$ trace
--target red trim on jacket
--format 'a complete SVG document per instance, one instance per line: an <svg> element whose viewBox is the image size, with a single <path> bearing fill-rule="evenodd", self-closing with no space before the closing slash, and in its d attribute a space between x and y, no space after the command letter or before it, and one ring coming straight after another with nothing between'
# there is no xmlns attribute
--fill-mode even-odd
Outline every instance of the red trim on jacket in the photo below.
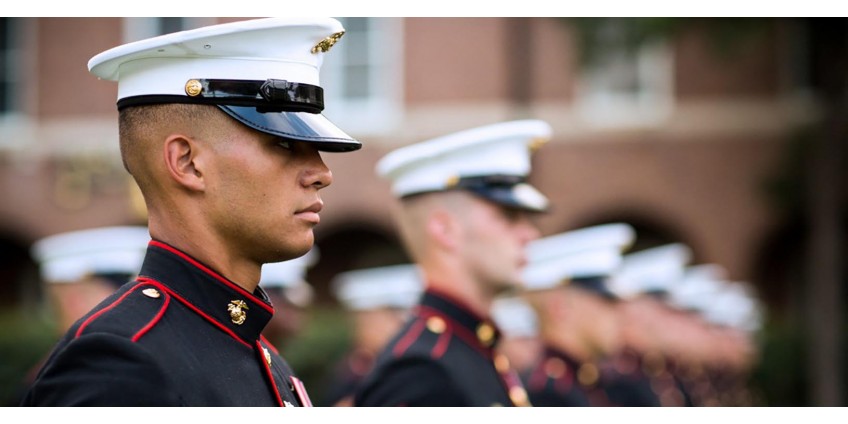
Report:
<svg viewBox="0 0 848 424"><path fill-rule="evenodd" d="M154 318L131 338L131 342L136 342L151 329L160 321L168 307L170 303L171 297L166 292L166 296L160 310Z"/></svg>
<svg viewBox="0 0 848 424"><path fill-rule="evenodd" d="M450 342L452 335L452 330L449 326L439 337L436 344L433 348L431 352L431 357L434 359L438 359L442 357L445 353Z"/></svg>
<svg viewBox="0 0 848 424"><path fill-rule="evenodd" d="M451 329L453 334L462 339L470 346L474 348L483 355L491 360L493 356L491 348L487 348L483 346L475 334L451 318L440 311L423 305L418 305L418 314L423 318L428 318L433 316L437 316L444 319L449 328Z"/></svg>
<svg viewBox="0 0 848 424"><path fill-rule="evenodd" d="M207 274L231 288L252 299L261 307L267 310L268 312L273 313L274 309L270 306L266 304L260 299L240 286L236 284L200 263L186 254L171 246L155 240L150 240L149 245L164 249L179 256Z"/></svg>
<svg viewBox="0 0 848 424"><path fill-rule="evenodd" d="M417 320L410 328L406 334L402 337L394 347L392 353L396 356L403 354L414 342L421 334L426 324L423 320Z"/></svg>
<svg viewBox="0 0 848 424"><path fill-rule="evenodd" d="M275 382L270 366L268 362L264 357L264 351L260 341L256 341L256 347L257 351L262 357L260 360L266 372L267 376L270 381L275 396L279 406L285 406Z"/></svg>
<svg viewBox="0 0 848 424"><path fill-rule="evenodd" d="M240 338L231 330L209 316L180 296L161 283L148 277L139 277L137 281L155 285L165 292L172 296L201 316L236 340L249 348L253 348L250 344L244 341Z"/></svg>
<svg viewBox="0 0 848 424"><path fill-rule="evenodd" d="M465 301L448 292L433 287L429 285L426 291L434 294L438 297L444 298L464 310L478 320L484 322L493 323L493 320L489 319L487 315L480 315Z"/></svg>
<svg viewBox="0 0 848 424"><path fill-rule="evenodd" d="M547 381L547 374L545 370L545 356L542 356L540 360L535 368L531 373L528 384L533 390L541 390L545 385Z"/></svg>
<svg viewBox="0 0 848 424"><path fill-rule="evenodd" d="M114 302L93 314L80 325L75 334L75 339L81 336L83 331L89 324L102 315L115 307L136 290L139 286L135 286L129 290L123 295L114 301Z"/></svg>
<svg viewBox="0 0 848 424"><path fill-rule="evenodd" d="M266 345L270 348L271 351L278 355L279 355L279 352L277 348L262 334L260 334L260 340Z"/></svg>

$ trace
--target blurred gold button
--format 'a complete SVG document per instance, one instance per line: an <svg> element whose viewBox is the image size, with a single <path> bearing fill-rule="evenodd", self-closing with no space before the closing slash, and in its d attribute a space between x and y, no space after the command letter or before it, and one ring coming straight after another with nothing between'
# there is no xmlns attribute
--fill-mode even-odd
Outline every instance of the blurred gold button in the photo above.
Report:
<svg viewBox="0 0 848 424"><path fill-rule="evenodd" d="M480 342L487 346L491 346L494 341L494 336L495 332L493 327L486 323L481 323L478 327L476 332L478 338Z"/></svg>
<svg viewBox="0 0 848 424"><path fill-rule="evenodd" d="M513 403L518 406L529 406L528 397L526 390L522 387L515 386L515 387L510 388L509 392L509 396Z"/></svg>
<svg viewBox="0 0 848 424"><path fill-rule="evenodd" d="M599 377L599 372L597 368L594 364L590 363L585 363L579 368L577 376L580 383L585 386L589 386L594 384L598 381Z"/></svg>
<svg viewBox="0 0 848 424"><path fill-rule="evenodd" d="M444 320L439 317L431 317L426 321L426 326L432 333L440 334L444 332L446 328L446 324Z"/></svg>
<svg viewBox="0 0 848 424"><path fill-rule="evenodd" d="M494 363L497 370L501 373L507 373L510 369L510 364L508 358L502 354L497 354L494 359Z"/></svg>

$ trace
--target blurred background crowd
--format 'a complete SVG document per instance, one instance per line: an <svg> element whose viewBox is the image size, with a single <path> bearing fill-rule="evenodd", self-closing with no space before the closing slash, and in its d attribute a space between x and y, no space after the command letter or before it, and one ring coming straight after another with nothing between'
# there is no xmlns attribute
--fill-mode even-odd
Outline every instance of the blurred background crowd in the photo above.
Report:
<svg viewBox="0 0 848 424"><path fill-rule="evenodd" d="M414 273L391 218L392 197L387 182L376 177L373 166L386 153L401 146L466 128L512 119L541 118L553 126L553 139L534 157L532 182L551 199L553 209L536 222L545 237L611 223L626 224L633 236L623 253L630 258L672 247L678 252L674 272L663 274L664 265L643 265L635 275L663 275L663 296L617 302L607 325L589 350L596 353L604 346L642 345L661 355L616 356L619 369L636 368L654 378L652 390L663 405L677 405L680 395L662 393L663 375L676 375L674 385L692 404L708 406L841 406L847 403L844 334L845 278L844 147L848 131L848 20L841 18L358 18L340 18L348 33L321 69L328 105L324 115L364 144L353 161L323 155L336 179L322 194L325 204L313 251L302 259L263 271L263 282L279 311L268 335L304 381L316 405L345 404L344 387L369 368L370 357L415 298ZM0 318L0 402L15 405L19 391L68 323L64 313L98 296L110 282L132 274L132 259L118 260L113 256L132 246L109 244L106 233L82 243L93 258L104 250L113 255L104 270L91 258L84 268L62 259L62 241L52 236L109 226L132 232L147 225L143 202L119 159L114 84L99 84L86 68L88 58L117 44L234 19L230 18L0 18ZM516 344L503 344L516 365L539 352L540 316L536 310L513 304L497 322ZM683 283L699 290L683 294L667 288ZM600 325L602 312L586 312ZM556 376L556 365L549 365L546 374Z"/></svg>

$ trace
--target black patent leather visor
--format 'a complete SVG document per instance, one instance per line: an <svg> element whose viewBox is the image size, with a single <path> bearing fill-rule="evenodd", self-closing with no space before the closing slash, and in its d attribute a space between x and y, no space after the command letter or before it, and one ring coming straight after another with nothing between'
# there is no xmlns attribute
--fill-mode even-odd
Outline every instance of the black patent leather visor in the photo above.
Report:
<svg viewBox="0 0 848 424"><path fill-rule="evenodd" d="M346 152L361 149L361 143L351 137L319 113L284 111L273 110L263 111L261 107L249 106L216 105L225 113L247 126L259 131L285 138L313 143L318 150L332 152Z"/></svg>
<svg viewBox="0 0 848 424"><path fill-rule="evenodd" d="M548 210L548 199L536 189L524 181L523 177L495 175L497 176L471 177L462 178L454 187L464 189L498 204L511 208L533 212L544 212Z"/></svg>
<svg viewBox="0 0 848 424"><path fill-rule="evenodd" d="M605 277L600 276L598 277L585 277L575 278L571 280L571 284L582 288L592 292L601 297L609 301L617 301L619 297L608 288Z"/></svg>

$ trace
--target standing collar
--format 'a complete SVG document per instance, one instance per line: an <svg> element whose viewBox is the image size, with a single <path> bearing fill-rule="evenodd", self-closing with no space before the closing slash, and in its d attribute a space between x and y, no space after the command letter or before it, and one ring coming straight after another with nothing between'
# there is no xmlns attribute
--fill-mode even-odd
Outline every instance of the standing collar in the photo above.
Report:
<svg viewBox="0 0 848 424"><path fill-rule="evenodd" d="M139 280L153 280L162 284L181 302L206 319L228 330L228 333L252 346L273 315L274 310L267 296L259 286L253 294L249 292L204 264L178 249L160 241L151 240L139 275Z"/></svg>

